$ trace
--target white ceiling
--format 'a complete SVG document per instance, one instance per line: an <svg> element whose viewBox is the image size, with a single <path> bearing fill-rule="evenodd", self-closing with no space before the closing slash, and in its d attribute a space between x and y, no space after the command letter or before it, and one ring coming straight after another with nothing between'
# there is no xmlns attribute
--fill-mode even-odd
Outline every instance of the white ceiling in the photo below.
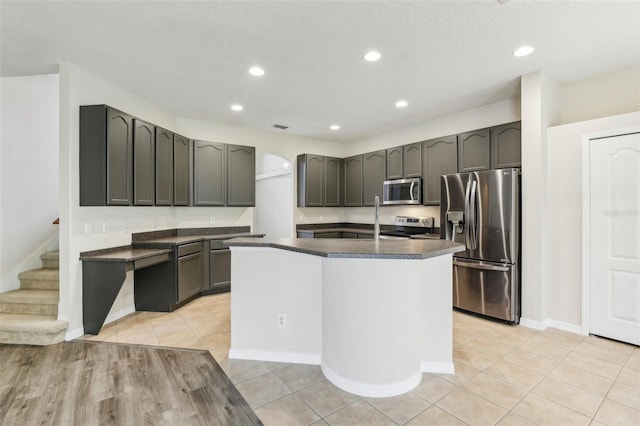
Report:
<svg viewBox="0 0 640 426"><path fill-rule="evenodd" d="M530 1L512 0L502 4L495 0L473 1L164 1L96 1L0 1L0 70L2 77L55 73L60 60L73 63L179 116L270 130L275 123L289 125L288 133L336 141L349 141L516 96L519 92L519 76L541 69L561 83L640 64L640 1ZM511 52L525 43L537 49L526 58L514 58ZM382 52L382 59L374 64L361 58L371 48ZM259 79L248 74L248 69L255 64L262 66L267 73ZM410 105L403 110L393 106L398 99L406 99ZM229 110L232 103L243 104L244 112ZM340 131L329 131L329 124L340 123Z"/></svg>

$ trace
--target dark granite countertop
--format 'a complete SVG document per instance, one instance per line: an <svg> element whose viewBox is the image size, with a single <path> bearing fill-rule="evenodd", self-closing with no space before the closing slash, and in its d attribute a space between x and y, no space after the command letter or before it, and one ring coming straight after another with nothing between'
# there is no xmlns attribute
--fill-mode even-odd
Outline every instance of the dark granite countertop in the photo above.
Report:
<svg viewBox="0 0 640 426"><path fill-rule="evenodd" d="M171 249L154 249L134 248L130 246L124 246L80 253L80 261L87 261L112 262L129 262L164 254L171 253Z"/></svg>
<svg viewBox="0 0 640 426"><path fill-rule="evenodd" d="M347 232L373 235L373 224L347 223L323 223L319 224L301 224L296 226L296 231L299 233L306 233L311 235L335 232ZM434 233L418 234L410 238L427 239L440 239L439 228L436 228ZM384 224L380 225L380 235L392 235L396 230L396 225L391 225Z"/></svg>
<svg viewBox="0 0 640 426"><path fill-rule="evenodd" d="M265 247L275 248L324 257L337 258L364 258L387 259L424 259L457 252L464 250L464 246L447 240L433 239L370 240L338 239L259 239L240 238L224 241L224 246Z"/></svg>
<svg viewBox="0 0 640 426"><path fill-rule="evenodd" d="M178 245L196 242L214 240L223 240L241 237L254 238L259 238L264 236L264 234L256 234L248 232L242 232L240 233L217 234L183 235L169 236L141 241L137 241L133 243L135 247L154 248L170 248Z"/></svg>

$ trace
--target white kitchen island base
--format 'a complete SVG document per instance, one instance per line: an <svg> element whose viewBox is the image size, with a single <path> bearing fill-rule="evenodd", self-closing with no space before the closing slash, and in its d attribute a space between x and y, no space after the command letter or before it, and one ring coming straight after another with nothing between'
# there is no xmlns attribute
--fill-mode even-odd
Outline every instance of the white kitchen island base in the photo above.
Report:
<svg viewBox="0 0 640 426"><path fill-rule="evenodd" d="M230 358L314 364L320 364L327 379L344 390L363 396L382 397L398 395L409 391L419 385L423 372L453 373L452 346L452 253L446 253L420 259L341 257L327 257L270 247L232 246L231 339Z"/></svg>

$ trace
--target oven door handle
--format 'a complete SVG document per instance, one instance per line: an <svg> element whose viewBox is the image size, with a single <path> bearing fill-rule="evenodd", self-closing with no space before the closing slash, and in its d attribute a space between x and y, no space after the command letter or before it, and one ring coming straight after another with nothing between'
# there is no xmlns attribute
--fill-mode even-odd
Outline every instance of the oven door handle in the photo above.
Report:
<svg viewBox="0 0 640 426"><path fill-rule="evenodd" d="M458 266L491 271L502 272L509 272L509 266L503 265L494 265L488 264L484 262L467 262L455 259L453 261L453 265Z"/></svg>

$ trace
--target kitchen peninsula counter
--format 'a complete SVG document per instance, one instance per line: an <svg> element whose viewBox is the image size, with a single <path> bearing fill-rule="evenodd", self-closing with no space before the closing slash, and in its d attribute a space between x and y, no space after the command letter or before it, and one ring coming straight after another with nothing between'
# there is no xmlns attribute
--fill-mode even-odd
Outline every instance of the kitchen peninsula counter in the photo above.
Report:
<svg viewBox="0 0 640 426"><path fill-rule="evenodd" d="M327 379L342 389L362 396L385 397L407 392L419 385L423 373L453 373L452 322L452 253L465 249L462 245L442 240L271 239L261 240L240 238L226 241L232 252L231 345L229 358L313 364L319 365Z"/></svg>

